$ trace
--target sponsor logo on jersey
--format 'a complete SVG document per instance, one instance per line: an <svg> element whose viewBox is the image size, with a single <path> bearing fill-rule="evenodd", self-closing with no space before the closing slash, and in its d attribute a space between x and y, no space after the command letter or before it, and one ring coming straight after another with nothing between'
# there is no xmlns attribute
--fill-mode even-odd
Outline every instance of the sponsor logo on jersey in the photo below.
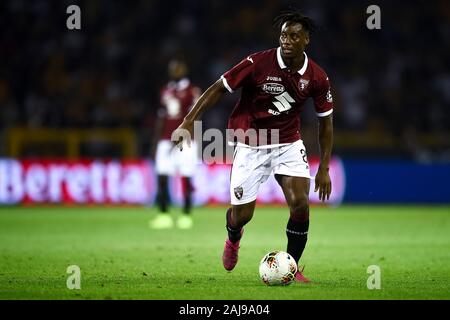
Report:
<svg viewBox="0 0 450 320"><path fill-rule="evenodd" d="M270 109L268 109L268 113L272 114L273 115L280 115L280 112Z"/></svg>
<svg viewBox="0 0 450 320"><path fill-rule="evenodd" d="M266 81L279 81L279 82L283 80L279 77L269 76L268 75Z"/></svg>
<svg viewBox="0 0 450 320"><path fill-rule="evenodd" d="M308 80L301 78L299 82L299 87L301 91L302 91L307 88L308 84L309 84L309 80Z"/></svg>
<svg viewBox="0 0 450 320"><path fill-rule="evenodd" d="M271 94L276 95L283 93L285 90L284 86L280 84L276 83L264 83L262 86L262 90L267 93Z"/></svg>

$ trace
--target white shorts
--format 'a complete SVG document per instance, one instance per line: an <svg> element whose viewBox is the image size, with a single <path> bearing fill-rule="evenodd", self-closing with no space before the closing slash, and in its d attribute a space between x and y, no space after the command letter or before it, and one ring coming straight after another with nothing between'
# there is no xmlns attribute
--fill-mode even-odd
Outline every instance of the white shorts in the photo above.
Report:
<svg viewBox="0 0 450 320"><path fill-rule="evenodd" d="M299 177L303 177L311 179L308 161L307 162L306 149L301 139L296 142L272 148L265 149L237 146L235 150L233 164L231 174L230 193L232 205L239 205L249 203L256 200L260 184L266 181L272 173L276 174Z"/></svg>
<svg viewBox="0 0 450 320"><path fill-rule="evenodd" d="M195 142L191 140L191 148L185 145L182 151L178 148L169 140L160 140L157 146L155 163L156 169L156 173L159 175L165 175L172 176L178 174L184 177L193 177L197 163L197 146Z"/></svg>

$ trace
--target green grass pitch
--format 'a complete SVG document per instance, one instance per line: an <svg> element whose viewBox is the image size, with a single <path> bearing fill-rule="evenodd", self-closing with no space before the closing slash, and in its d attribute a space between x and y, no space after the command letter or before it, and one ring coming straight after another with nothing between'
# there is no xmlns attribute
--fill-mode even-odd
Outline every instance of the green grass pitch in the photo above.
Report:
<svg viewBox="0 0 450 320"><path fill-rule="evenodd" d="M338 208L312 208L309 240L300 264L306 264L305 274L315 282L307 285L295 283L286 287L267 287L258 278L258 264L264 254L272 250L285 250L286 242L285 227L288 215L287 208L257 207L253 220L247 225L241 246L239 263L231 273L223 269L221 258L226 232L224 226L224 208L198 208L194 209L195 227L191 230L156 231L148 229L148 221L158 213L155 208L91 208L87 207L23 208L0 208L0 299L221 299L450 299L450 208L446 206L342 206ZM78 265L81 271L81 290L69 290L66 286L69 265ZM367 268L371 265L379 265L381 272L381 289L367 289ZM175 209L171 212L176 216L180 212Z"/></svg>

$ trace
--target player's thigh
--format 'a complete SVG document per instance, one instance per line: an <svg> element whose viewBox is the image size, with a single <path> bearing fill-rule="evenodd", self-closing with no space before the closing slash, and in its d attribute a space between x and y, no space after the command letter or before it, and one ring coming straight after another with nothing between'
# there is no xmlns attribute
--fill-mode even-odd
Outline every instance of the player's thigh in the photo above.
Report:
<svg viewBox="0 0 450 320"><path fill-rule="evenodd" d="M266 162L270 160L269 156L255 149L243 147L237 147L235 151L231 172L230 191L231 205L242 205L252 202L256 200L260 184L265 181L270 173L270 166L265 166Z"/></svg>
<svg viewBox="0 0 450 320"><path fill-rule="evenodd" d="M158 177L158 187L161 188L167 188L168 184L168 176L166 175L160 175L156 176Z"/></svg>
<svg viewBox="0 0 450 320"><path fill-rule="evenodd" d="M281 175L297 177L302 177L311 179L309 163L308 162L306 149L302 141L299 140L295 142L286 146L283 146L277 149L277 154L275 154L272 161L273 173L276 175Z"/></svg>
<svg viewBox="0 0 450 320"><path fill-rule="evenodd" d="M158 175L174 175L174 167L173 160L171 154L173 147L173 143L168 140L162 140L158 142L156 153L155 162L155 170Z"/></svg>
<svg viewBox="0 0 450 320"><path fill-rule="evenodd" d="M274 171L275 177L282 189L291 211L295 212L300 210L301 211L309 205L309 200L310 180L311 178L308 160L306 154L306 149L302 141L299 140L294 143L280 148L276 158L275 159Z"/></svg>
<svg viewBox="0 0 450 320"><path fill-rule="evenodd" d="M281 187L287 203L291 211L301 211L310 205L309 204L310 178L291 176L276 174L275 178Z"/></svg>

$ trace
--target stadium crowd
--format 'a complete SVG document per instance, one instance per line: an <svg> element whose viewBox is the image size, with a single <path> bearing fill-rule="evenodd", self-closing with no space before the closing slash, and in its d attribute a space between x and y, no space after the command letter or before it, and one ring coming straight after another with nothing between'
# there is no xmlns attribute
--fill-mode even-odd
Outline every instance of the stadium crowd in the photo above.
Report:
<svg viewBox="0 0 450 320"><path fill-rule="evenodd" d="M133 127L140 133L143 155L148 149L149 136L159 108L159 90L167 80L167 63L172 56L182 55L189 61L191 79L203 89L249 53L277 46L277 31L272 28L272 19L290 3L282 1L204 1L183 0L179 1L141 0L132 2L99 0L79 1L43 1L5 0L0 3L0 126L2 130L10 126L45 127ZM396 2L378 1L381 11L381 30L369 30L366 25L368 3L357 1L310 1L301 2L301 9L317 21L319 28L312 38L308 53L326 69L331 79L336 103L335 122L336 133L344 131L359 134L365 132L390 133L409 153L423 155L418 137L423 134L448 141L450 130L450 3L444 0ZM226 128L225 119L233 108L236 96L230 95L206 115L204 127ZM66 25L66 7L75 3L81 7L81 30L67 30ZM450 156L448 146L437 142L432 153ZM305 117L312 120L313 113L305 109Z"/></svg>

